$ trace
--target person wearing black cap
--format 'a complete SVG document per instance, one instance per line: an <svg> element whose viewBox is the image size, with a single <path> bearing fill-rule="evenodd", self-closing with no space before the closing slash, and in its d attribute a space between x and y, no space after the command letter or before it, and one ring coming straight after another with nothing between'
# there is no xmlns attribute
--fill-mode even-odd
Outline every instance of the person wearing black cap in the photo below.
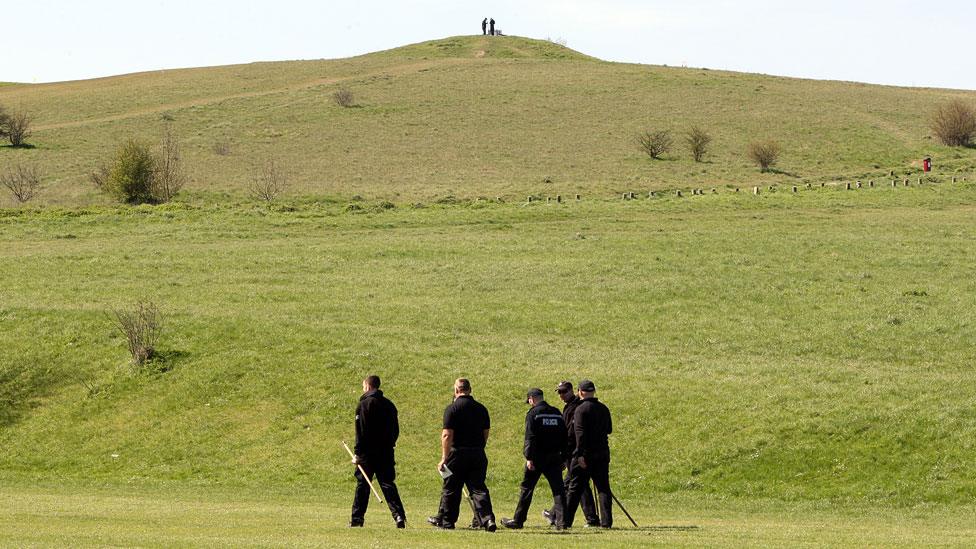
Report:
<svg viewBox="0 0 976 549"><path fill-rule="evenodd" d="M565 423L559 411L545 402L542 389L534 388L528 391L526 401L531 407L526 415L524 448L523 453L526 460L518 503L512 519L502 519L503 526L512 529L521 529L526 520L536 484L542 474L546 477L553 495L554 505L551 513L557 530L562 528L562 511L565 505L565 493L562 475L566 437Z"/></svg>
<svg viewBox="0 0 976 549"><path fill-rule="evenodd" d="M394 448L399 434L398 413L394 404L384 396L380 388L380 377L372 375L364 379L362 384L363 394L360 398L356 413L355 430L354 463L360 465L371 480L375 474L398 529L405 528L406 514L395 483L395 471ZM355 474L357 485L352 508L351 527L362 527L370 496L370 488L367 480L357 466Z"/></svg>
<svg viewBox="0 0 976 549"><path fill-rule="evenodd" d="M487 35L487 23L488 21L486 17L482 22L481 25L483 35Z"/></svg>
<svg viewBox="0 0 976 549"><path fill-rule="evenodd" d="M573 390L573 384L569 381L562 381L557 385L556 390L564 404L562 415L566 428L567 439L564 468L566 469L566 474L563 485L568 486L569 478L569 469L576 444L574 414L576 409L582 401ZM586 483L581 494L580 505L588 528L600 525L590 484ZM551 510L544 510L543 515L552 525L556 524Z"/></svg>
<svg viewBox="0 0 976 549"><path fill-rule="evenodd" d="M489 22L489 34L493 36L495 35L495 21L492 17Z"/></svg>
<svg viewBox="0 0 976 549"><path fill-rule="evenodd" d="M475 512L485 530L493 533L497 528L488 489L485 483L488 463L485 448L489 436L490 418L487 409L471 397L471 386L469 380L460 377L454 384L454 402L445 409L441 441L442 455L438 468L444 478L441 500L437 516L428 517L428 522L438 528L453 529L458 518L463 486L467 486Z"/></svg>
<svg viewBox="0 0 976 549"><path fill-rule="evenodd" d="M569 469L567 495L567 506L564 518L564 527L569 528L573 525L574 516L585 486L592 480L598 496L600 526L604 528L612 528L612 494L609 481L610 452L608 442L608 435L612 433L612 421L609 409L595 397L596 388L592 381L582 380L578 388L578 395L581 401L574 413L575 448Z"/></svg>

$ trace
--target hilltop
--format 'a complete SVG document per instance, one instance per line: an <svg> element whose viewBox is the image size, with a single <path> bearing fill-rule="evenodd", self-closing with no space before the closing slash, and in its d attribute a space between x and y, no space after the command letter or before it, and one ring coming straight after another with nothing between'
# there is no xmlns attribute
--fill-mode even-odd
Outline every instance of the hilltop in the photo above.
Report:
<svg viewBox="0 0 976 549"><path fill-rule="evenodd" d="M909 173L920 156L932 154L940 171L968 170L976 164L974 153L937 147L928 136L927 118L934 105L951 97L976 98L976 93L804 80L689 68L676 68L603 62L550 42L514 37L452 37L341 60L297 61L154 72L55 84L5 86L0 91L0 103L25 109L35 115L35 150L0 149L0 166L29 161L43 166L50 189L40 199L48 203L83 204L106 200L91 189L86 175L113 151L118 141L132 136L156 139L165 124L172 124L182 138L192 177L190 193L240 193L258 165L273 155L290 169L297 194L347 197L357 195L403 202L444 197L522 196L528 193L601 194L658 188L828 181ZM743 157L746 143L761 138L778 139L785 147L779 173L761 174ZM670 128L676 133L676 149L662 161L649 161L633 145L636 132L650 128ZM680 148L681 133L696 124L714 134L713 152L705 163L695 164ZM341 86L354 92L356 106L344 109L332 103L332 93Z"/></svg>

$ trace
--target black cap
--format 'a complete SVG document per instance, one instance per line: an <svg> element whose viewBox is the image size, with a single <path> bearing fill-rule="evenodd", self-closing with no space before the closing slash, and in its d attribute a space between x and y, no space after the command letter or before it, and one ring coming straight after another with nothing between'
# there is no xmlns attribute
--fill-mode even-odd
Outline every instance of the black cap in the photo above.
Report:
<svg viewBox="0 0 976 549"><path fill-rule="evenodd" d="M562 393L566 391L572 391L573 385L571 382L565 380L558 383L556 389L557 393Z"/></svg>
<svg viewBox="0 0 976 549"><path fill-rule="evenodd" d="M538 388L533 388L528 390L526 398L527 404L529 398L539 398L543 397L543 391Z"/></svg>
<svg viewBox="0 0 976 549"><path fill-rule="evenodd" d="M578 386L580 391L585 392L595 392L596 390L595 386L593 382L589 380L582 380Z"/></svg>

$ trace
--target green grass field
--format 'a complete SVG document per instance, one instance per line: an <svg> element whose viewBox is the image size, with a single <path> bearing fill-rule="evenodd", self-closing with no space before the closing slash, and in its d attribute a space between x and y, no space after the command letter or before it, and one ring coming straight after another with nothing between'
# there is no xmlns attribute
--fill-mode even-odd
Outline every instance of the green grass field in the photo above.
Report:
<svg viewBox="0 0 976 549"><path fill-rule="evenodd" d="M976 250L976 150L935 148L924 136L928 105L970 92L905 89L600 62L548 43L515 38L452 38L346 60L265 64L133 75L102 80L0 89L0 104L27 107L36 114L35 149L0 148L0 167L36 161L49 176L38 202L0 211L0 546L443 546L469 542L499 545L820 546L906 547L971 545L976 481L972 363L976 292L971 266ZM525 389L534 385L550 391L560 379L592 378L614 414L612 483L643 528L629 530L621 512L614 532L435 533L422 522L437 506L440 417L457 376L467 376L492 414L489 480L498 516L511 516L520 478ZM354 480L341 441L353 439L352 417L364 375L377 373L400 410L399 480L412 527L396 533L384 510L370 510L366 532L346 530ZM115 206L91 189L84 175L126 135L157 136L165 113L181 130L195 181L173 203L156 206ZM636 128L665 121L678 129L701 118L711 119L718 143L709 164L696 165L684 155L657 162L642 158L629 143ZM134 371L111 311L148 298L165 312L165 330L152 371ZM242 192L252 164L273 151L294 168L292 193L268 208ZM769 132L792 143L779 173L761 175L740 157L744 142ZM361 107L342 110L328 96L341 83L356 91ZM931 151L938 171L917 185L912 160ZM647 189L708 188L705 196L646 195ZM525 194L570 197L579 191L582 201L525 203ZM546 496L541 488L530 516L534 527ZM230 157L212 152L218 139L232 143ZM855 177L866 185L850 192L838 183ZM639 200L620 200L622 191L645 191ZM889 170L912 185L889 186Z"/></svg>

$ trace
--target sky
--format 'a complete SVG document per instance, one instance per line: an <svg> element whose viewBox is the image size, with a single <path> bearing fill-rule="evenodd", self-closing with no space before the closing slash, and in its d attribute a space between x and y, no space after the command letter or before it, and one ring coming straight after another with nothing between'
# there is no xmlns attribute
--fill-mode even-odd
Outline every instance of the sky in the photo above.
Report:
<svg viewBox="0 0 976 549"><path fill-rule="evenodd" d="M660 65L700 67L820 79L856 81L892 85L976 89L976 0L828 0L793 2L786 0L509 0L487 1L449 0L388 1L382 0L278 0L260 3L243 0L30 0L6 2L0 13L4 38L0 56L0 82L45 82L82 79L149 70L297 59L341 58L453 35L479 34L482 17L493 17L505 34L564 41L571 48L605 60Z"/></svg>

